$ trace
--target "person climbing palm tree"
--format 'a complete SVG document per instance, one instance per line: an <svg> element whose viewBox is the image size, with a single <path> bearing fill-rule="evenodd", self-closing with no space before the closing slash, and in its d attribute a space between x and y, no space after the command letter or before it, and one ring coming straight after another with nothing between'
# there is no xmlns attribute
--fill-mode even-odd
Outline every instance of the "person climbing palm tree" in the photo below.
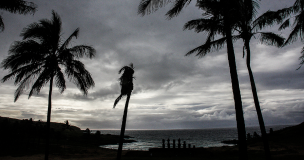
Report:
<svg viewBox="0 0 304 160"><path fill-rule="evenodd" d="M15 83L18 87L15 93L14 101L16 102L27 86L31 85L28 97L29 99L34 93L39 94L42 88L49 82L49 88L47 118L46 148L45 155L45 159L48 160L49 150L49 135L51 115L51 109L52 103L51 103L53 83L59 88L60 93L63 93L66 88L65 76L77 86L84 95L87 95L89 89L95 85L90 73L86 70L84 64L78 60L84 56L91 58L95 56L95 50L93 47L85 45L77 45L70 48L69 46L71 41L74 37L77 38L79 33L79 27L64 41L61 36L62 22L58 14L54 11L52 11L52 16L51 20L45 19L40 20L39 23L34 22L23 29L21 35L23 39L22 41L17 41L13 43L9 50L9 56L1 62L1 67L5 69L9 69L10 73L2 78L1 82L5 82L13 78L15 79Z"/></svg>
<svg viewBox="0 0 304 160"><path fill-rule="evenodd" d="M132 90L133 90L133 80L134 68L132 62L129 66L125 66L120 69L118 73L121 74L121 72L123 72L122 76L119 78L121 89L121 93L117 99L115 100L113 108L114 108L121 99L122 97L127 96L127 99L125 105L122 123L120 137L118 150L117 155L117 160L120 160L121 158L122 149L123 145L124 135L126 125L128 106L129 102Z"/></svg>
<svg viewBox="0 0 304 160"><path fill-rule="evenodd" d="M12 13L27 14L29 13L34 14L36 10L37 6L33 3L31 2L27 2L23 0L1 0L0 3L0 10L4 10ZM5 26L4 25L2 16L0 14L0 32L4 30Z"/></svg>

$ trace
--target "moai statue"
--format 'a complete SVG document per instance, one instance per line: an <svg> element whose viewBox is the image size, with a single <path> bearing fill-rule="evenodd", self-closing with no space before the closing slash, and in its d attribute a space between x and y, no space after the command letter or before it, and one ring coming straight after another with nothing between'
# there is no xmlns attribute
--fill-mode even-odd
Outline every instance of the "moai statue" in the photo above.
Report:
<svg viewBox="0 0 304 160"><path fill-rule="evenodd" d="M191 144L188 144L188 148L191 148Z"/></svg>
<svg viewBox="0 0 304 160"><path fill-rule="evenodd" d="M184 141L183 144L183 148L186 148L186 141Z"/></svg>
<svg viewBox="0 0 304 160"><path fill-rule="evenodd" d="M194 144L193 146L194 150L196 148Z"/></svg>
<svg viewBox="0 0 304 160"><path fill-rule="evenodd" d="M180 144L181 141L179 137L178 142L178 148L181 148L181 142Z"/></svg>
<svg viewBox="0 0 304 160"><path fill-rule="evenodd" d="M253 139L252 138L252 137L250 133L247 133L247 140Z"/></svg>
<svg viewBox="0 0 304 160"><path fill-rule="evenodd" d="M169 149L170 147L170 139L168 137L167 143Z"/></svg>
<svg viewBox="0 0 304 160"><path fill-rule="evenodd" d="M162 148L165 148L165 139L162 139Z"/></svg>
<svg viewBox="0 0 304 160"><path fill-rule="evenodd" d="M173 139L173 148L175 148L175 139Z"/></svg>

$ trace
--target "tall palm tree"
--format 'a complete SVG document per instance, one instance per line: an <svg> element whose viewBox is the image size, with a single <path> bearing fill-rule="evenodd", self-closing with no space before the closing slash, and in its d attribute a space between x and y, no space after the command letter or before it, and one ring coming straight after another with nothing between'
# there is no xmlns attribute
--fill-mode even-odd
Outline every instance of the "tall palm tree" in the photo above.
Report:
<svg viewBox="0 0 304 160"><path fill-rule="evenodd" d="M259 39L261 43L268 45L274 45L278 47L282 46L284 42L284 38L276 34L269 32L260 32L259 30L264 29L259 24L264 22L260 22L261 18L262 19L268 18L264 15L256 19L255 18L257 12L256 10L259 6L257 2L250 0L246 0L240 5L239 14L240 19L237 23L238 27L234 29L240 34L232 36L234 40L242 39L244 43L243 51L245 56L245 50L247 54L246 59L247 68L249 73L250 82L255 105L258 117L260 127L263 139L265 152L267 159L271 159L268 141L264 122L257 93L253 74L251 69L250 60L251 55L250 48L250 41L255 35L259 35ZM224 45L226 40L226 36L214 41L209 41L202 45L190 51L185 55L189 55L195 52L199 52L196 54L201 57L205 55L213 50L217 50L221 49ZM196 33L197 32L205 31L201 29L208 25L204 23L205 19L198 19L196 20L192 20L185 24L184 29L195 29Z"/></svg>
<svg viewBox="0 0 304 160"><path fill-rule="evenodd" d="M133 80L134 68L132 62L129 66L125 66L120 69L118 73L121 74L121 72L123 72L122 76L119 78L121 89L121 93L119 97L115 100L113 108L114 108L121 99L122 97L127 96L127 99L125 105L122 123L120 136L119 145L117 156L117 160L120 160L121 158L122 149L124 137L124 134L126 125L128 106L129 102L132 90L133 90Z"/></svg>
<svg viewBox="0 0 304 160"><path fill-rule="evenodd" d="M271 156L268 142L266 130L265 125L262 114L260 104L257 93L257 91L255 83L253 74L251 68L250 59L251 55L250 46L250 40L257 34L261 35L260 36L260 42L267 45L273 45L279 47L281 47L284 43L285 38L271 32L259 32L259 30L263 28L258 27L259 22L259 18L255 20L254 21L256 11L257 10L253 9L259 5L254 1L250 0L245 0L245 2L243 6L240 11L241 11L241 20L239 21L240 25L238 32L239 32L241 39L243 39L244 45L244 50L245 48L247 54L246 58L246 62L247 68L249 75L254 102L256 109L260 128L262 136L264 147L266 158L267 159L271 159ZM246 53L244 52L243 56Z"/></svg>
<svg viewBox="0 0 304 160"><path fill-rule="evenodd" d="M234 97L236 116L239 144L239 153L240 159L244 160L248 159L247 154L246 132L244 118L243 114L242 103L239 84L236 66L233 43L232 38L232 30L235 26L236 23L237 11L240 5L241 0L197 0L197 5L206 13L202 15L210 19L206 21L208 28L209 35L207 39L207 43L214 39L217 34L225 35L226 37L227 50L229 66L231 78L233 95ZM162 0L142 0L139 6L138 13L142 15L149 14L170 1ZM176 0L174 5L167 13L168 18L171 18L179 14L183 7L189 4L192 0ZM213 27L217 26L216 28L208 27L208 25ZM213 25L217 23L219 25Z"/></svg>
<svg viewBox="0 0 304 160"><path fill-rule="evenodd" d="M29 13L34 14L36 10L37 6L33 3L31 2L27 2L23 0L1 0L0 3L0 10L4 10L12 13L27 14ZM2 16L0 14L0 32L4 30L5 26L4 25Z"/></svg>
<svg viewBox="0 0 304 160"><path fill-rule="evenodd" d="M69 48L70 43L73 38L77 38L79 31L79 27L64 41L61 36L61 20L59 16L56 12L52 11L52 19L43 19L38 22L40 23L34 22L23 29L21 35L23 37L23 41L17 41L13 43L9 50L9 56L3 60L1 65L5 69L9 69L10 73L2 78L2 82L15 78L15 83L18 87L15 93L15 97L14 101L16 102L27 86L31 86L28 98L30 98L34 93L39 94L41 89L49 82L49 92L47 118L47 127L46 148L45 159L48 159L49 149L49 135L51 115L51 102L53 85L53 81L59 89L59 93L63 93L66 88L65 76L77 86L84 95L87 95L88 89L94 86L94 82L89 72L86 70L84 64L78 60L84 56L91 58L95 57L95 49L90 46L84 45L77 45Z"/></svg>

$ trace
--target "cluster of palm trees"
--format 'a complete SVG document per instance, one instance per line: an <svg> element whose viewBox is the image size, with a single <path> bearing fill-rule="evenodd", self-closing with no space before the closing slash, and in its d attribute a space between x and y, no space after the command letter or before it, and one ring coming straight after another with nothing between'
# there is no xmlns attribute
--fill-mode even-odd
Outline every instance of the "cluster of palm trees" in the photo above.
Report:
<svg viewBox="0 0 304 160"><path fill-rule="evenodd" d="M250 48L250 42L253 37L258 34L260 42L263 44L281 47L296 41L299 36L303 42L304 40L304 0L296 0L293 6L277 11L268 11L257 18L257 10L259 7L259 3L254 0L197 0L196 5L199 9L203 10L202 19L191 20L184 25L184 29L192 30L193 29L197 32L207 32L207 38L204 44L193 49L186 53L186 56L190 55L194 53L201 58L210 52L221 50L226 43L227 47L227 52L231 78L235 107L239 145L239 157L243 160L248 159L247 154L246 134L242 103L236 67L233 42L240 39L243 40L243 58L246 54L246 62L250 80L251 87L260 127L264 144L265 154L267 159L271 159L271 157L264 122L259 102L253 74L251 69L250 60L251 53ZM165 15L170 19L178 15L184 7L188 5L192 0L176 0L173 2L169 0L142 0L139 5L137 12L143 16L154 12L165 5L171 2L174 3L172 8ZM289 27L292 20L293 20L292 30L287 40L280 35L270 32L263 32L261 30L268 26L276 24L281 24L279 30ZM301 60L299 69L304 63L304 47L302 50L302 55L299 59ZM290 18L292 14L296 16L294 18Z"/></svg>
<svg viewBox="0 0 304 160"><path fill-rule="evenodd" d="M186 56L196 53L197 56L202 57L210 52L220 50L226 44L235 106L238 134L240 155L240 159L244 160L247 159L247 149L245 124L241 97L236 66L233 42L239 40L243 40L243 57L246 53L246 61L249 74L252 92L264 143L265 152L267 159L271 159L266 133L265 127L250 62L251 51L250 50L250 42L254 35L259 35L260 42L267 45L273 45L278 47L282 47L295 41L300 37L301 41L304 41L304 0L296 0L293 6L275 12L269 11L257 17L258 2L251 0L197 0L197 7L204 11L201 19L191 20L185 24L184 29L192 30L193 29L197 32L207 32L207 39L204 44L193 49L186 54ZM79 31L78 27L67 39L63 40L61 36L62 24L60 17L55 11L52 11L52 19L43 19L38 22L32 23L22 30L21 34L22 40L14 42L9 49L9 56L1 62L1 67L9 70L9 74L2 78L2 82L13 79L18 87L15 93L15 102L29 85L31 85L28 99L34 94L39 94L42 88L49 83L49 90L47 120L47 128L50 129L52 91L54 83L62 94L66 88L65 76L78 87L83 94L87 95L89 89L94 86L94 81L90 74L86 69L84 65L79 59L85 56L92 59L96 53L93 47L85 45L77 45L70 48L70 43L73 38L77 38ZM114 108L123 96L127 96L121 131L121 136L117 158L120 159L126 121L128 105L133 87L133 80L134 68L132 63L130 66L125 66L118 71L123 73L119 80L121 87L121 95L114 101ZM5 0L0 2L0 9L15 13L26 14L30 13L34 14L36 10L36 5L32 3L21 0ZM142 0L139 5L138 13L142 15L148 14L171 2L170 0ZM274 33L260 31L264 28L274 24L281 24L280 30L292 26L292 30L286 41L283 37ZM178 15L184 7L189 4L192 0L175 0L173 6L166 14L169 19ZM45 159L48 159L48 147L49 138L47 138ZM0 31L4 31L4 24L0 15ZM304 63L304 47L301 56L300 68ZM292 19L290 15L295 15Z"/></svg>

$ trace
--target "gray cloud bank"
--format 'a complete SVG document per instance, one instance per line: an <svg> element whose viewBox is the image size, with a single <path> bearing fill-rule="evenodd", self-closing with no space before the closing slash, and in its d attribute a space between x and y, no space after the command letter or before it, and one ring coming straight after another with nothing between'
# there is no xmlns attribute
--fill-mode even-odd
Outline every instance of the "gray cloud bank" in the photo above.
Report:
<svg viewBox="0 0 304 160"><path fill-rule="evenodd" d="M82 59L95 80L96 86L90 90L88 96L84 97L71 82L67 84L67 89L62 95L54 88L53 100L52 121L62 122L68 120L73 124L82 128L101 129L120 129L125 98L112 110L113 102L120 92L118 70L123 66L134 62L135 70L135 87L131 98L128 116L127 129L155 129L232 127L236 126L230 77L225 49L211 53L200 59L194 56L183 56L187 51L204 43L206 35L182 30L184 23L193 19L200 18L201 13L192 3L177 17L169 21L164 16L170 5L160 9L153 14L142 17L137 14L137 8L140 0L119 2L113 1L79 1L58 0L46 1L31 0L38 5L38 11L33 15L16 15L1 11L7 29L1 33L0 54L1 61L7 56L7 52L13 41L20 40L19 34L24 27L43 18L50 18L52 9L59 13L63 22L63 38L67 36L79 26L80 32L79 38L73 40L73 45L80 44L92 45L97 51L97 56L94 60ZM303 69L297 70L302 43L298 42L281 49L262 45L256 41L252 41L252 69L254 74L263 113L266 125L287 124L299 123L304 121L303 84ZM46 120L48 86L44 88L40 94L29 99L24 95L15 103L13 103L13 95L16 88L11 81L0 85L0 116L19 118L30 118ZM246 121L246 126L253 126L258 124L245 62L242 56L242 41L235 43L236 58ZM271 0L260 1L261 13L270 9L274 10L293 5L294 1L286 0L275 0L276 4ZM0 70L0 78L5 75L8 71ZM286 29L281 34L286 37L290 29ZM279 33L274 26L268 30Z"/></svg>

